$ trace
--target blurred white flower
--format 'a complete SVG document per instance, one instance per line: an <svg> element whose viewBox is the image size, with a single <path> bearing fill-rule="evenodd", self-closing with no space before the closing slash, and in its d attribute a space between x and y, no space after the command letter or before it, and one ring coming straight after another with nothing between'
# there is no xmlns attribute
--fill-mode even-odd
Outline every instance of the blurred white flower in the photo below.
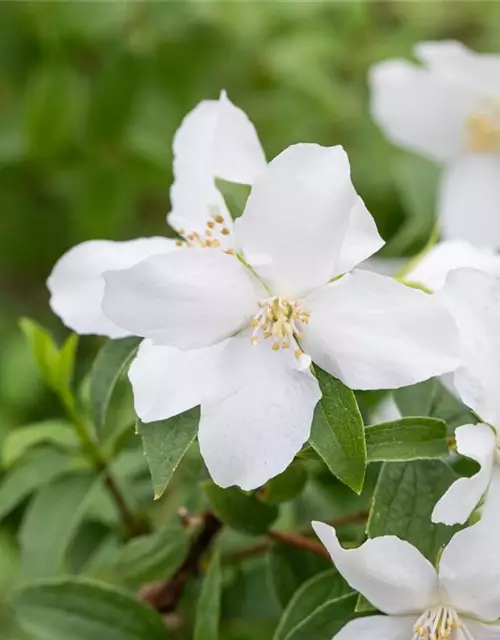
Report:
<svg viewBox="0 0 500 640"><path fill-rule="evenodd" d="M367 540L357 549L344 550L340 545L334 527L314 521L313 528L329 552L336 567L351 587L365 596L373 606L386 615L374 615L350 621L335 635L333 640L490 640L500 639L500 556L495 532L481 524L465 529L454 535L440 556L437 570L414 546L394 536L384 536Z"/></svg>
<svg viewBox="0 0 500 640"><path fill-rule="evenodd" d="M456 431L457 450L461 454L477 461L481 470L470 478L461 478L455 482L438 502L433 513L433 521L452 524L465 522L485 494L483 518L500 515L500 397L499 389L500 369L500 278L474 269L460 269L450 273L444 287L438 295L448 306L457 323L461 340L461 364L454 374L453 383L462 401L476 413L483 424L460 426Z"/></svg>
<svg viewBox="0 0 500 640"><path fill-rule="evenodd" d="M447 166L442 181L439 205L443 234L446 239L465 239L479 246L500 247L500 55L475 54L458 41L422 42L415 49L416 56L426 66L419 66L403 60L392 60L381 62L372 68L370 76L373 117L395 143L415 151Z"/></svg>
<svg viewBox="0 0 500 640"><path fill-rule="evenodd" d="M385 277L362 271L347 272L384 244L369 213L352 186L348 158L341 147L326 148L313 144L298 144L281 153L256 180L244 212L234 225L235 244L242 251L238 256L197 249L149 258L129 269L105 273L106 287L102 310L111 321L130 332L147 338L130 370L137 414L146 422L166 418L201 402L200 449L214 480L223 487L235 484L251 490L285 469L309 435L313 411L320 396L318 383L308 368L311 360L354 389L396 388L414 383L456 368L456 331L453 321L436 298Z"/></svg>
<svg viewBox="0 0 500 640"><path fill-rule="evenodd" d="M203 100L185 117L174 138L174 183L171 189L172 212L168 216L169 223L185 238L184 242L162 237L144 238L121 242L94 240L75 245L57 262L47 282L51 295L50 303L53 310L68 327L81 334L94 334L117 338L126 336L130 333L118 327L103 315L101 305L104 288L103 271L126 268L152 255L171 252L177 244L201 247L213 247L232 250L232 222L221 194L215 185L215 178L250 184L266 166L265 157L253 125L243 111L232 104L223 91L220 100Z"/></svg>

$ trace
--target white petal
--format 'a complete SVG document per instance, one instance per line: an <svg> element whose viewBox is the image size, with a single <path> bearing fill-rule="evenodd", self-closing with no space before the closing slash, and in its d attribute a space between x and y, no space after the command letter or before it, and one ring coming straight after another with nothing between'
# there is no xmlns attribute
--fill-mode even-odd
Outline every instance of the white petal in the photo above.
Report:
<svg viewBox="0 0 500 640"><path fill-rule="evenodd" d="M237 239L248 261L276 294L296 296L323 284L338 273L339 259L353 208L361 206L350 179L350 170L347 156L341 146L325 148L315 144L298 144L288 148L273 160L254 185L242 217L237 220L235 227ZM373 236L363 223L365 234L362 234L364 246L367 234L373 242ZM352 256L346 255L345 262L352 261Z"/></svg>
<svg viewBox="0 0 500 640"><path fill-rule="evenodd" d="M374 640L411 640L413 632L413 625L415 622L415 617L411 616L380 616L376 615L350 621L334 636L333 640L361 640L365 639Z"/></svg>
<svg viewBox="0 0 500 640"><path fill-rule="evenodd" d="M375 253L384 245L384 241L380 236L377 229L375 221L367 209L362 199L358 197L357 201L350 213L347 231L342 245L338 262L336 269L338 273L344 273L350 270Z"/></svg>
<svg viewBox="0 0 500 640"><path fill-rule="evenodd" d="M449 605L454 607L459 613L466 614L483 621L494 621L500 617L500 555L498 551L498 530L480 522L455 534L443 552L439 564L439 577L440 587L444 597Z"/></svg>
<svg viewBox="0 0 500 640"><path fill-rule="evenodd" d="M461 269L450 272L445 285L438 295L448 306L459 328L461 344L461 366L455 373L454 382L463 402L477 413L484 422L500 427L500 395L498 391L498 381L500 377L500 333L497 329L500 325L500 278L474 269Z"/></svg>
<svg viewBox="0 0 500 640"><path fill-rule="evenodd" d="M469 49L462 42L449 40L418 43L415 49L417 56L428 65L432 72L465 85L478 92L497 94L500 90L500 56L496 54L479 54Z"/></svg>
<svg viewBox="0 0 500 640"><path fill-rule="evenodd" d="M435 297L405 286L390 278L359 270L321 288L303 300L302 306L311 313L310 323L305 327L302 342L304 349L318 365L354 389L392 389L412 384L454 369L457 365L458 338L456 328L450 315Z"/></svg>
<svg viewBox="0 0 500 640"><path fill-rule="evenodd" d="M265 291L248 269L233 256L211 249L187 249L166 255L155 256L123 271L110 271L105 274L106 285L103 303L103 311L112 321L137 335L152 339L156 343L183 349L196 349L215 344L232 335L247 325L258 310L257 300L265 296Z"/></svg>
<svg viewBox="0 0 500 640"><path fill-rule="evenodd" d="M447 491L437 503L432 514L432 521L443 523L447 525L464 524L489 486L492 472L496 442L496 435L488 425L466 425L458 427L455 432L458 453L477 461L480 465L480 471L470 478L463 477L454 482Z"/></svg>
<svg viewBox="0 0 500 640"><path fill-rule="evenodd" d="M489 526L495 527L497 531L500 529L500 464L497 463L493 465L491 478L487 493L485 497L481 515L481 521Z"/></svg>
<svg viewBox="0 0 500 640"><path fill-rule="evenodd" d="M461 149L466 135L465 124L468 117L477 105L477 98L474 92L451 79L444 78L427 70L400 60L390 60L378 64L373 67L370 74L372 116L392 141L402 146L418 152L434 160L441 161L447 160L457 155Z"/></svg>
<svg viewBox="0 0 500 640"><path fill-rule="evenodd" d="M500 623L486 624L466 619L462 621L469 633L472 640L500 640Z"/></svg>
<svg viewBox="0 0 500 640"><path fill-rule="evenodd" d="M299 371L292 350L272 351L268 340L256 345L251 344L249 335L243 334L228 342L218 361L218 368L213 382L215 391L211 397L203 401L199 433L199 442L202 455L214 481L224 488L235 484L247 490L254 489L280 473L288 466L309 436L314 408L321 395L317 381L308 370Z"/></svg>
<svg viewBox="0 0 500 640"><path fill-rule="evenodd" d="M117 338L127 336L129 332L119 327L106 318L102 311L101 306L104 289L103 272L112 269L125 269L154 254L167 253L175 249L175 241L161 237L153 237L121 242L94 240L76 245L63 255L55 265L47 281L47 285L51 295L50 304L52 309L68 327L80 334L94 334Z"/></svg>
<svg viewBox="0 0 500 640"><path fill-rule="evenodd" d="M496 248L500 247L500 156L492 154L466 154L454 161L445 172L441 186L438 209L442 222L442 228L443 236L447 239L463 239L479 246Z"/></svg>
<svg viewBox="0 0 500 640"><path fill-rule="evenodd" d="M130 367L128 375L132 385L134 396L134 405L137 416L145 423L167 419L200 404L213 376L217 358L224 344L191 351L183 351L170 347L154 344L148 340L143 340L137 354Z"/></svg>
<svg viewBox="0 0 500 640"><path fill-rule="evenodd" d="M336 567L351 587L362 594L379 610L390 615L399 615L412 613L419 614L436 601L438 580L435 569L427 559L412 545L394 536L384 536L367 540L359 548L346 550L340 546L334 527L318 522L313 522L312 527L329 552Z"/></svg>
<svg viewBox="0 0 500 640"><path fill-rule="evenodd" d="M489 249L477 247L463 240L440 242L427 253L423 257L407 275L405 279L407 282L421 284L432 290L440 289L444 284L448 273L452 270L464 267L470 267L480 270L500 275L500 256Z"/></svg>

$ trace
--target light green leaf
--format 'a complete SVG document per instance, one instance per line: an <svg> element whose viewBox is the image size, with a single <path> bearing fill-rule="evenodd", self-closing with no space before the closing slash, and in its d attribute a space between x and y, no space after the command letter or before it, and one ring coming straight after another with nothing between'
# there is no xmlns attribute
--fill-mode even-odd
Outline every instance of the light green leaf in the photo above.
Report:
<svg viewBox="0 0 500 640"><path fill-rule="evenodd" d="M57 374L58 378L57 387L61 390L70 389L73 377L76 360L79 338L77 334L74 333L69 335L63 344L60 350Z"/></svg>
<svg viewBox="0 0 500 640"><path fill-rule="evenodd" d="M323 395L315 410L309 442L335 476L359 494L363 489L367 458L364 426L354 393L341 382L315 366L316 375Z"/></svg>
<svg viewBox="0 0 500 640"><path fill-rule="evenodd" d="M303 489L307 481L307 473L303 464L300 460L295 460L284 472L269 480L264 487L262 495L262 499L267 503L272 504L277 504L289 501L296 497Z"/></svg>
<svg viewBox="0 0 500 640"><path fill-rule="evenodd" d="M90 398L92 414L97 433L101 433L104 429L108 407L115 386L122 372L135 353L141 340L135 337L128 337L122 339L110 340L100 349L92 367L91 375Z"/></svg>
<svg viewBox="0 0 500 640"><path fill-rule="evenodd" d="M365 431L368 461L401 461L444 457L448 454L448 447L446 439L447 427L444 421L437 419L422 417L409 417L368 427Z"/></svg>
<svg viewBox="0 0 500 640"><path fill-rule="evenodd" d="M357 594L351 593L331 600L324 603L316 609L290 632L285 638L285 640L304 640L321 639L327 640L331 638L349 621L354 617L354 610L357 598Z"/></svg>
<svg viewBox="0 0 500 640"><path fill-rule="evenodd" d="M436 503L456 478L453 472L444 462L437 460L422 460L424 461L385 463L382 468L374 494L366 533L371 537L386 535L395 535L409 542L418 548L433 563L440 548L448 542L457 528L433 524L431 520L431 515Z"/></svg>
<svg viewBox="0 0 500 640"><path fill-rule="evenodd" d="M4 517L33 492L73 468L74 464L68 457L55 451L48 451L39 452L24 459L17 465L10 469L0 483L0 521Z"/></svg>
<svg viewBox="0 0 500 640"><path fill-rule="evenodd" d="M169 579L184 560L188 547L189 537L184 529L180 526L172 525L159 532L136 538L127 543L120 551L113 572L118 580L130 587L138 587L145 583L160 579L165 580Z"/></svg>
<svg viewBox="0 0 500 640"><path fill-rule="evenodd" d="M272 640L285 640L291 632L317 609L329 601L345 595L353 591L336 569L329 569L324 572L317 574L302 584L290 600L280 620L274 636Z"/></svg>
<svg viewBox="0 0 500 640"><path fill-rule="evenodd" d="M155 500L161 497L185 453L196 437L198 431L199 417L199 406L167 420L148 423L137 422L137 433L141 435L145 454L152 478Z"/></svg>
<svg viewBox="0 0 500 640"><path fill-rule="evenodd" d="M216 550L212 556L203 584L196 611L196 617L194 635L194 640L219 640L219 624L221 603L222 581L222 572L220 558L220 553Z"/></svg>
<svg viewBox="0 0 500 640"><path fill-rule="evenodd" d="M31 448L36 447L42 444L49 444L64 449L77 449L79 445L79 441L76 435L68 423L60 420L50 420L18 428L10 432L6 437L3 443L2 450L2 463L5 468L10 467L26 454Z"/></svg>
<svg viewBox="0 0 500 640"><path fill-rule="evenodd" d="M61 570L65 554L99 484L94 475L80 473L60 478L42 488L31 502L25 514L20 531L21 557L21 579L25 582L35 579L57 575Z"/></svg>
<svg viewBox="0 0 500 640"><path fill-rule="evenodd" d="M222 489L209 480L202 485L214 511L221 521L238 531L256 536L265 534L278 515L278 510L276 506L263 503L253 496L245 493L236 487Z"/></svg>
<svg viewBox="0 0 500 640"><path fill-rule="evenodd" d="M23 627L38 640L166 640L169 636L159 615L151 608L142 604L126 593L99 583L81 579L59 579L28 586L14 594L12 603Z"/></svg>

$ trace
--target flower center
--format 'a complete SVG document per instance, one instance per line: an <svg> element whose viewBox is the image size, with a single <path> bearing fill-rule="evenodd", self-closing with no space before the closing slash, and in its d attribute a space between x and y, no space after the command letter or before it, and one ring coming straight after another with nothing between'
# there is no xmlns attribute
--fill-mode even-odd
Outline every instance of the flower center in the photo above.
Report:
<svg viewBox="0 0 500 640"><path fill-rule="evenodd" d="M490 152L500 151L500 106L497 102L489 105L483 110L472 114L467 121L467 130L468 136L466 146L468 150L476 152L481 152L485 153Z"/></svg>
<svg viewBox="0 0 500 640"><path fill-rule="evenodd" d="M207 221L204 229L201 233L194 231L186 233L182 228L178 229L178 233L186 239L184 241L180 239L176 241L177 246L182 246L204 248L221 248L225 245L225 240L231 233L229 228L225 226L225 221L222 215L214 211L212 218ZM232 249L226 249L225 253L234 253Z"/></svg>
<svg viewBox="0 0 500 640"><path fill-rule="evenodd" d="M291 300L287 297L272 297L259 302L260 311L253 319L251 323L253 330L251 340L253 344L258 344L261 337L273 339L272 349L276 351L288 348L293 344L297 345L295 340L301 338L301 324L308 324L310 317L310 312L302 309L300 300ZM295 354L298 359L302 356L302 351L297 348Z"/></svg>
<svg viewBox="0 0 500 640"><path fill-rule="evenodd" d="M449 639L455 629L463 628L455 609L445 606L439 606L427 610L420 616L413 627L414 633L412 640L444 640Z"/></svg>

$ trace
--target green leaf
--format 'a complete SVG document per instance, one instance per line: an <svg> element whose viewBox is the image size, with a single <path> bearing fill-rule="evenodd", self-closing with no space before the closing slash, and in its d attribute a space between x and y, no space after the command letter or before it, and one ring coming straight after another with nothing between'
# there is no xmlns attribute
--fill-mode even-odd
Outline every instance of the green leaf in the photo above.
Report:
<svg viewBox="0 0 500 640"><path fill-rule="evenodd" d="M343 578L336 569L328 569L328 570L314 576L302 584L290 600L280 620L274 636L272 640L285 640L290 633L316 610L327 602L348 594L352 591Z"/></svg>
<svg viewBox="0 0 500 640"><path fill-rule="evenodd" d="M283 607L287 606L293 596L304 583L317 574L331 568L331 562L325 558L305 549L301 549L278 543L273 545L269 554L268 565L272 585L278 600Z"/></svg>
<svg viewBox="0 0 500 640"><path fill-rule="evenodd" d="M148 423L137 422L136 432L141 435L146 458L150 471L154 489L155 499L161 498L175 471L189 447L197 436L200 412L198 406L186 412L167 420Z"/></svg>
<svg viewBox="0 0 500 640"><path fill-rule="evenodd" d="M278 508L273 505L265 504L252 495L248 495L236 487L222 489L210 481L206 481L202 486L214 511L221 521L236 530L251 535L257 536L265 534L278 515Z"/></svg>
<svg viewBox="0 0 500 640"><path fill-rule="evenodd" d="M121 549L113 572L120 581L131 587L138 587L142 584L160 579L165 580L169 579L182 563L188 549L189 537L181 526L172 525L159 532L133 539Z"/></svg>
<svg viewBox="0 0 500 640"><path fill-rule="evenodd" d="M102 434L105 424L108 407L115 386L122 372L135 353L141 340L135 337L129 337L121 339L110 340L100 349L92 367L91 375L90 398L92 415L97 432Z"/></svg>
<svg viewBox="0 0 500 640"><path fill-rule="evenodd" d="M335 636L342 627L354 617L354 611L357 598L357 594L351 593L331 600L322 604L292 630L285 638L285 640L304 640L321 639L327 640Z"/></svg>
<svg viewBox="0 0 500 640"><path fill-rule="evenodd" d="M77 474L60 478L42 488L31 502L25 514L20 531L21 557L21 576L24 581L53 576L61 571L65 554L84 516L94 492L99 484L94 475L84 474Z"/></svg>
<svg viewBox="0 0 500 640"><path fill-rule="evenodd" d="M219 631L218 633L220 615L222 584L222 572L219 551L215 551L211 559L208 570L205 577L196 610L196 617L194 633L194 640L219 640Z"/></svg>
<svg viewBox="0 0 500 640"><path fill-rule="evenodd" d="M38 640L165 640L169 637L159 615L151 608L142 604L126 593L99 583L81 579L62 579L49 581L26 587L15 593L12 602L23 627Z"/></svg>
<svg viewBox="0 0 500 640"><path fill-rule="evenodd" d="M367 460L364 424L356 400L354 393L341 382L315 366L316 375L323 395L315 410L309 442L323 460L333 474L357 493L361 493L363 487Z"/></svg>
<svg viewBox="0 0 500 640"><path fill-rule="evenodd" d="M266 503L273 504L278 504L289 501L296 497L303 489L307 481L307 473L304 466L300 460L295 460L284 472L273 478L268 481L265 486L262 493L262 498Z"/></svg>
<svg viewBox="0 0 500 640"><path fill-rule="evenodd" d="M395 535L409 542L418 548L429 560L434 561L439 549L449 541L456 528L433 524L431 520L431 515L436 503L456 478L454 473L444 462L437 460L385 463L382 468L374 494L366 533L372 538L384 535Z"/></svg>
<svg viewBox="0 0 500 640"><path fill-rule="evenodd" d="M448 454L448 447L446 439L447 427L444 421L437 419L421 417L409 417L368 427L365 431L368 461L401 461L444 457Z"/></svg>
<svg viewBox="0 0 500 640"><path fill-rule="evenodd" d="M66 390L70 388L72 382L76 360L79 338L77 334L73 333L68 336L60 350L57 374L57 387L61 390Z"/></svg>
<svg viewBox="0 0 500 640"><path fill-rule="evenodd" d="M10 470L2 480L0 484L0 521L33 492L63 474L67 473L75 464L68 457L55 451L48 451L39 452L24 459Z"/></svg>
<svg viewBox="0 0 500 640"><path fill-rule="evenodd" d="M26 454L31 448L36 447L42 444L49 444L64 449L77 449L79 445L79 441L76 435L68 423L60 420L49 420L42 422L18 428L10 432L6 437L3 443L2 450L2 463L4 467L10 467Z"/></svg>
<svg viewBox="0 0 500 640"><path fill-rule="evenodd" d="M239 184L230 182L216 177L216 185L223 196L229 211L233 220L235 220L241 216L243 212L250 193L251 187L247 185Z"/></svg>

